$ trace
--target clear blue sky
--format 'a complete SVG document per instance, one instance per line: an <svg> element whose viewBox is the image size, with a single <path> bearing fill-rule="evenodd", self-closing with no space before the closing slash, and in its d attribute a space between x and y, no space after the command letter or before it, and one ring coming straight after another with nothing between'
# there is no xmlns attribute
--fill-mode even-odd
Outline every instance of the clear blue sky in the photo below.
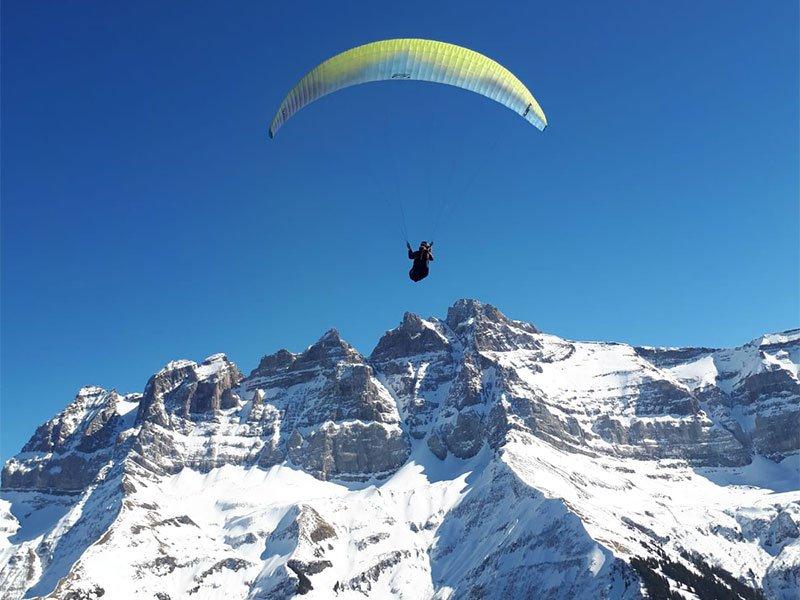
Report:
<svg viewBox="0 0 800 600"><path fill-rule="evenodd" d="M762 333L798 326L798 2L672 2L480 3L462 2L224 2L2 2L2 456L6 458L87 383L136 392L167 360L224 351L246 371L279 346L300 351L332 325L364 353L408 311L439 316L459 296L492 302L508 314L565 337L667 345L738 345ZM427 37L466 45L499 60L530 86L548 115L550 127L542 134L510 111L473 94L442 86L396 82L344 90L302 111L270 142L265 129L284 94L305 71L332 54L358 44L389 37ZM429 206L453 198L457 200L438 236L431 278L413 286L393 204L404 198L413 241L430 236Z"/></svg>

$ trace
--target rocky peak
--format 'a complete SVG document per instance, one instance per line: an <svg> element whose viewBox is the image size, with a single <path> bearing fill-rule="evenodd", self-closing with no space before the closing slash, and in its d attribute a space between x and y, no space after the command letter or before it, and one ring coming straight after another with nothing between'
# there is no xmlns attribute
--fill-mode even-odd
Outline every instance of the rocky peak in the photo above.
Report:
<svg viewBox="0 0 800 600"><path fill-rule="evenodd" d="M332 328L325 333L320 339L297 357L291 368L296 369L305 369L317 367L329 367L339 362L358 363L364 363L363 358L359 352L341 338L339 332Z"/></svg>
<svg viewBox="0 0 800 600"><path fill-rule="evenodd" d="M321 479L334 478L364 480L376 473L389 472L399 467L407 459L409 448L395 401L376 376L373 369L355 349L343 340L336 329L331 329L302 353L295 355L283 350L263 358L256 369L241 384L239 389L243 399L252 400L245 419L254 428L266 433L269 441L258 451L257 464L268 465L287 459Z"/></svg>
<svg viewBox="0 0 800 600"><path fill-rule="evenodd" d="M137 421L151 421L166 426L169 421L168 414L174 414L183 418L217 411L235 406L238 401L232 394L231 389L238 385L241 375L236 365L229 360L225 354L220 353L209 356L199 364L192 361L184 360L170 362L162 369L150 378L145 388L144 396L140 404Z"/></svg>
<svg viewBox="0 0 800 600"><path fill-rule="evenodd" d="M106 390L97 386L83 386L76 395L74 403L82 403L86 402L90 403L94 400L98 399L106 393Z"/></svg>
<svg viewBox="0 0 800 600"><path fill-rule="evenodd" d="M497 323L508 322L508 319L494 306L472 299L459 299L448 309L447 316L445 320L448 326L455 331L476 321L489 321Z"/></svg>
<svg viewBox="0 0 800 600"><path fill-rule="evenodd" d="M539 332L532 324L509 319L494 306L470 299L461 299L449 308L445 322L466 347L479 351L508 351L518 349L539 349L541 345L536 336Z"/></svg>
<svg viewBox="0 0 800 600"><path fill-rule="evenodd" d="M115 408L119 396L114 390L110 391L94 386L85 386L79 390L74 400L57 416L38 428L34 435L23 448L24 453L33 451L50 452L63 450L80 443L82 436L91 423L101 418L109 419Z"/></svg>
<svg viewBox="0 0 800 600"><path fill-rule="evenodd" d="M139 410L143 410L148 406L158 397L170 392L177 387L186 379L191 377L197 365L194 361L184 360L176 360L168 363L149 379L145 386L142 404Z"/></svg>
<svg viewBox="0 0 800 600"><path fill-rule="evenodd" d="M249 376L250 378L257 377L265 377L287 370L294 362L297 357L286 349L281 349L272 354L263 356L256 368L252 370Z"/></svg>
<svg viewBox="0 0 800 600"><path fill-rule="evenodd" d="M360 365L365 368L366 364L362 355L340 337L337 329L330 329L315 343L299 354L293 354L286 350L281 350L271 355L263 357L258 366L241 384L248 393L258 389L275 388L286 389L299 384L308 384L320 376L328 379L336 370L348 366Z"/></svg>
<svg viewBox="0 0 800 600"><path fill-rule="evenodd" d="M219 353L208 357L195 367L194 374L198 381L209 380L214 380L226 377L231 376L235 379L239 377L239 372L235 364L230 361L225 354Z"/></svg>
<svg viewBox="0 0 800 600"><path fill-rule="evenodd" d="M400 358L444 351L450 352L450 343L443 331L440 323L435 320L424 320L414 313L406 312L400 325L396 328L386 332L381 338L370 356L370 361L383 362Z"/></svg>
<svg viewBox="0 0 800 600"><path fill-rule="evenodd" d="M93 481L118 444L118 435L133 422L125 416L131 414L141 396L136 394L121 396L114 390L109 391L95 386L88 386L80 389L74 400L58 415L39 427L23 449L31 457L23 461L9 460L3 468L2 479L4 487L70 492L81 489Z"/></svg>

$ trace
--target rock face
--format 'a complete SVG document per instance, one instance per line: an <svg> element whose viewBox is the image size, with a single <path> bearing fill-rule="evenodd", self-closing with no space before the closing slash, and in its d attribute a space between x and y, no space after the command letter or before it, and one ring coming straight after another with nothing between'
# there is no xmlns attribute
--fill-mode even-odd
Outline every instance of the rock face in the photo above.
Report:
<svg viewBox="0 0 800 600"><path fill-rule="evenodd" d="M167 427L178 424L178 420L200 420L216 415L222 408L232 408L238 404L238 400L231 391L241 378L239 371L222 353L209 357L200 364L185 360L172 362L152 377L146 385L137 420L154 422Z"/></svg>
<svg viewBox="0 0 800 600"><path fill-rule="evenodd" d="M263 421L265 413L278 434L259 464L266 466L288 459L294 464L322 479L366 480L376 475L387 474L399 468L407 459L410 449L394 400L359 353L340 338L337 331L331 330L304 352L296 356L284 350L262 359L258 366L242 384L242 394L251 399L256 418Z"/></svg>
<svg viewBox="0 0 800 600"><path fill-rule="evenodd" d="M120 441L119 437L132 426L131 412L142 397L138 394L121 396L114 390L109 391L89 386L81 389L73 401L57 416L39 427L18 456L8 461L4 467L2 475L3 488L22 490L34 490L62 492L80 492L94 482L100 471L111 459Z"/></svg>
<svg viewBox="0 0 800 600"><path fill-rule="evenodd" d="M685 386L701 401L705 401L709 412L726 428L757 453L779 460L800 450L800 382L798 378L798 363L800 359L800 330L792 330L779 334L767 335L738 348L725 350L637 348L639 355L650 357L657 364L666 364L666 370Z"/></svg>
<svg viewBox="0 0 800 600"><path fill-rule="evenodd" d="M0 591L4 597L212 597L222 587L231 598L339 597L488 598L633 598L679 587L742 598L759 589L769 598L794 598L800 590L800 481L796 470L800 449L800 330L768 335L735 349L633 347L623 344L566 341L509 318L493 307L473 300L459 300L441 320L407 313L398 327L385 333L367 359L331 330L300 354L282 350L264 357L247 377L224 355L171 362L147 381L142 394L124 395L94 387L83 388L63 412L40 427L19 454L4 465L0 503Z"/></svg>

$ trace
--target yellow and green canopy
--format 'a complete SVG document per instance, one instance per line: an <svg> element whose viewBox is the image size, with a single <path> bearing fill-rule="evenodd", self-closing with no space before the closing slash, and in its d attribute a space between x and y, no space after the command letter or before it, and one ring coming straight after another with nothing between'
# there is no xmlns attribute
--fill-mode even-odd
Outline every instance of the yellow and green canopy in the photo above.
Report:
<svg viewBox="0 0 800 600"><path fill-rule="evenodd" d="M323 62L306 74L286 95L269 127L269 136L273 137L281 126L303 107L328 94L350 86L376 81L405 80L427 81L455 86L483 95L515 111L541 131L547 126L547 120L539 104L525 85L505 67L478 52L452 44L426 39L393 39L374 42L347 50Z"/></svg>

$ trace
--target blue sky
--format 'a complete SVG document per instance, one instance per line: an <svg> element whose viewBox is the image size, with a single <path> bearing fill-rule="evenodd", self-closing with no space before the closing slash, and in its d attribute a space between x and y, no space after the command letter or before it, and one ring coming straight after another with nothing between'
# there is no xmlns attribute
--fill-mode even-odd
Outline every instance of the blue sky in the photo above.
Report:
<svg viewBox="0 0 800 600"><path fill-rule="evenodd" d="M299 351L333 325L364 353L408 311L441 316L457 297L476 297L562 337L667 345L737 345L762 333L798 326L798 125L798 6L796 2L609 2L539 3L409 2L395 3L82 3L5 1L2 5L2 395L0 458L16 452L39 423L57 413L85 383L136 392L167 360L224 351L246 371L279 346ZM534 91L551 123L542 134L511 112L479 96L443 86L397 82L343 90L302 111L270 142L265 129L284 94L305 71L334 53L364 42L393 37L426 37L467 45L505 64ZM403 200L413 241L431 236L430 216L440 202L454 202L436 237L437 258L428 281L410 283L396 207Z"/></svg>

